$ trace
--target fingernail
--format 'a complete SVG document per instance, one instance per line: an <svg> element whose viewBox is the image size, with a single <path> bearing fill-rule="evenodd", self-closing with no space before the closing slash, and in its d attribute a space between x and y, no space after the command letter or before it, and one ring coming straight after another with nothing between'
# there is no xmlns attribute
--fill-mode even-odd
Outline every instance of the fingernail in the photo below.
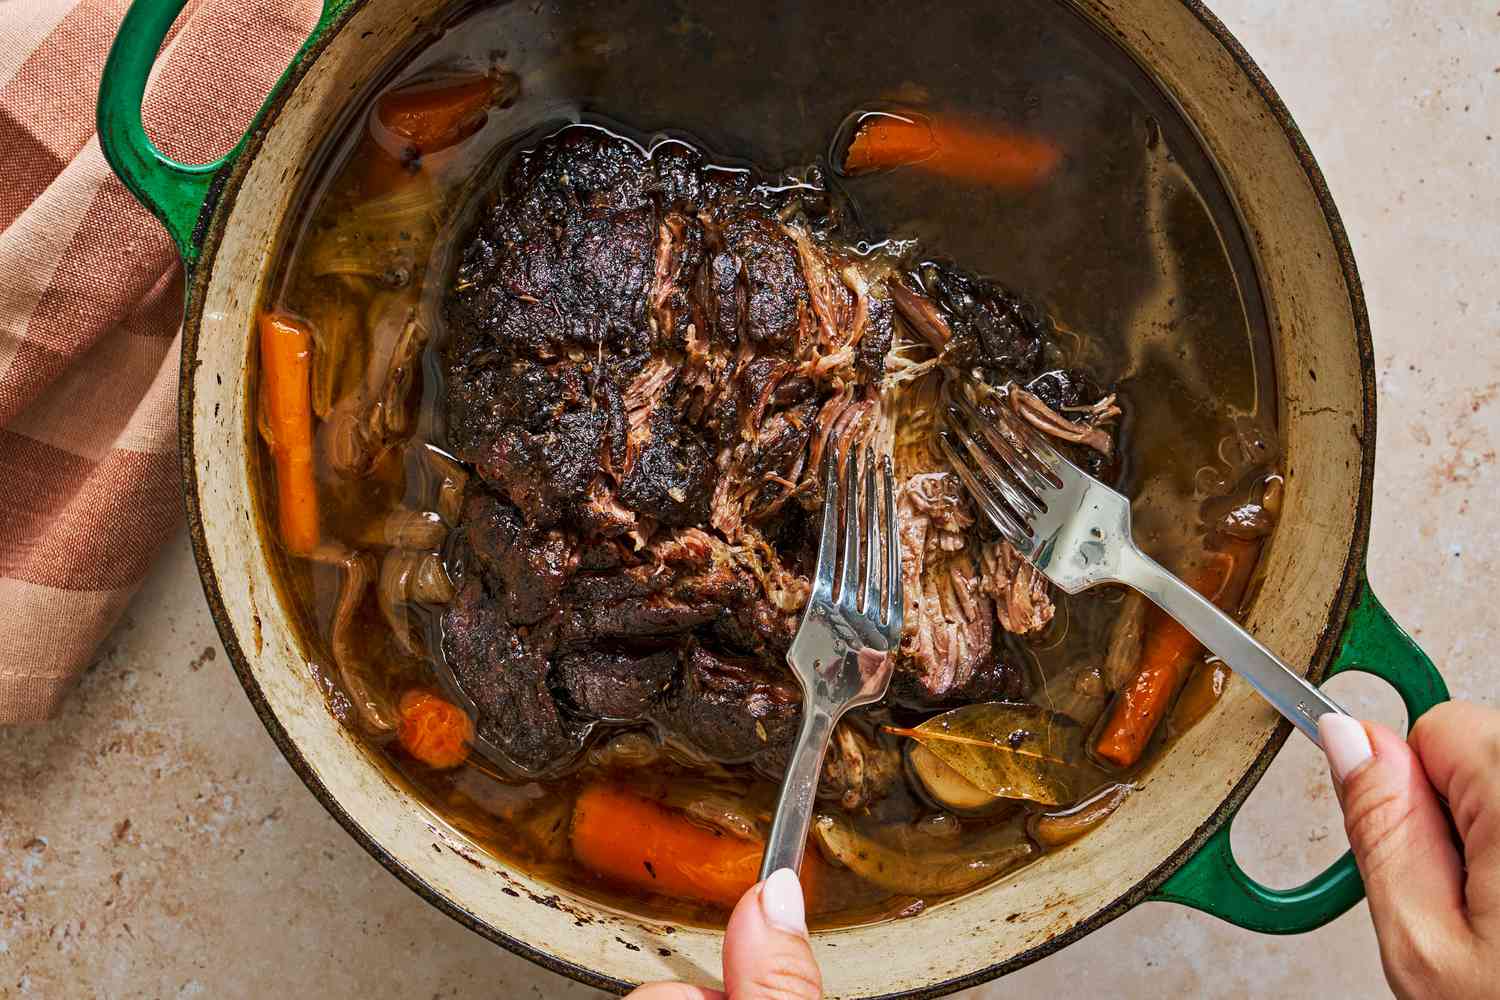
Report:
<svg viewBox="0 0 1500 1000"><path fill-rule="evenodd" d="M785 931L803 936L807 934L803 893L797 874L791 868L781 868L772 873L762 884L760 895L760 904L766 920L773 926Z"/></svg>
<svg viewBox="0 0 1500 1000"><path fill-rule="evenodd" d="M1333 774L1338 781L1342 782L1372 758L1373 752L1368 735L1362 723L1357 719L1334 712L1328 712L1318 718L1319 734Z"/></svg>

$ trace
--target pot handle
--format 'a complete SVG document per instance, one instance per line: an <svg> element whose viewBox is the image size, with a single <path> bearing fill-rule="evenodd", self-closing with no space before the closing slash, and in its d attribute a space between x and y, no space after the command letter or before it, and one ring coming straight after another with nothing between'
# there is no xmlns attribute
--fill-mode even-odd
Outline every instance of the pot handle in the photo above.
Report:
<svg viewBox="0 0 1500 1000"><path fill-rule="evenodd" d="M1345 853L1326 870L1300 886L1284 890L1265 887L1244 872L1233 857L1230 838L1233 815L1149 898L1188 905L1247 929L1270 934L1296 934L1319 928L1341 915L1362 899L1365 891L1351 851ZM1353 670L1378 676L1394 686L1405 705L1410 726L1424 711L1449 698L1447 686L1431 661L1380 604L1362 574L1354 604L1327 677Z"/></svg>
<svg viewBox="0 0 1500 1000"><path fill-rule="evenodd" d="M129 190L164 226L176 245L185 267L191 270L198 258L197 225L215 190L216 180L241 152L247 137L258 127L269 103L263 104L244 135L226 155L207 164L189 165L172 160L156 148L144 131L141 112L146 85L158 52L187 0L134 0L117 32L102 73L97 106L96 127L104 158ZM274 94L350 0L325 0L319 21L270 93Z"/></svg>

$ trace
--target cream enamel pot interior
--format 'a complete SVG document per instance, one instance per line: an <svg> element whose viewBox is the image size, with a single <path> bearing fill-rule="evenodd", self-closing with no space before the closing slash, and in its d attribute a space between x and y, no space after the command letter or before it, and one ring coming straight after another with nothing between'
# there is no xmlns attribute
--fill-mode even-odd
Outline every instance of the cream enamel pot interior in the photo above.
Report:
<svg viewBox="0 0 1500 1000"><path fill-rule="evenodd" d="M358 842L424 898L489 939L566 975L609 989L666 977L712 983L719 973L720 934L709 930L667 927L574 898L486 856L412 798L368 757L327 711L272 579L247 469L251 440L247 390L254 314L279 228L332 122L383 65L447 16L438 0L334 0L239 148L215 164L189 168L163 158L140 127L140 101L151 62L183 0L136 0L111 53L100 98L100 136L112 166L176 238L189 274L180 406L182 467L193 542L209 603L233 664L268 730L307 785ZM1221 24L1193 0L1077 0L1076 8L1152 73L1200 134L1238 208L1259 271L1276 356L1287 487L1282 527L1272 543L1247 624L1262 641L1316 678L1349 667L1377 673L1399 688L1412 718L1447 694L1429 662L1379 607L1364 580L1374 442L1373 362L1363 299L1344 233L1315 163L1272 88ZM1144 899L1171 899L1266 932L1301 932L1330 921L1362 897L1357 873L1347 857L1301 888L1266 890L1241 873L1229 852L1228 824L1288 731L1244 683L1232 683L1212 714L1172 748L1125 807L1098 831L1007 880L900 922L819 933L814 939L830 996L938 995L1003 974L1071 942Z"/></svg>

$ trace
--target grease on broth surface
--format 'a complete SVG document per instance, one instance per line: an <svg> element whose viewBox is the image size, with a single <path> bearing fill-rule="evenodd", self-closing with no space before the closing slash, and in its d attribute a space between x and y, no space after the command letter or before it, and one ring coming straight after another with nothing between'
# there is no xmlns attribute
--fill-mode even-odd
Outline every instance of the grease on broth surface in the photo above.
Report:
<svg viewBox="0 0 1500 1000"><path fill-rule="evenodd" d="M413 551L441 549L445 480L455 475L442 425L442 299L454 274L456 249L489 185L517 154L565 124L586 121L649 145L660 135L690 136L705 148L738 157L724 166L805 178L817 166L870 239L862 251L900 253L904 240L1018 291L1052 317L1062 358L1123 400L1114 484L1134 499L1138 541L1189 578L1239 546L1218 600L1232 607L1246 586L1263 530L1236 540L1216 530L1236 509L1259 503L1275 468L1274 371L1251 259L1214 169L1185 124L1139 69L1073 13L1051 3L1032 0L933 20L901 4L878 5L853 22L824 7L647 4L503 5L471 9L395 64L329 138L280 245L265 307L307 321L315 344L342 343L336 357L315 356L311 399L319 424L316 492L327 550L310 559L279 556L283 597L295 611L331 706L435 813L496 855L549 881L622 908L679 922L721 923L727 911L712 889L696 901L646 891L602 862L578 863L577 796L600 787L625 791L723 839L764 828L776 784L749 766L704 760L681 747L658 746L648 727L600 728L569 773L535 781L478 751L455 767L422 764L394 732L404 692L427 691L467 704L441 660L438 603L414 598L399 609L416 638L396 635L373 592L341 602L351 577L401 573L400 593L430 596L442 586L430 562L395 566L370 554L414 536ZM1000 801L973 813L939 808L916 777L910 748L877 725L914 726L933 713L897 707L864 723L863 738L902 749L900 781L847 823L892 854L928 863L931 891L911 895L818 857L806 874L814 925L852 924L911 914L960 890L933 858L1026 858L1088 830L1125 796L1108 790L1135 777L1172 737L1210 710L1223 685L1222 667L1198 663L1139 764L1120 771L1088 758L1095 780L1076 814ZM1062 153L1047 181L1022 190L997 189L914 168L837 177L838 135L851 114L894 107L1042 136ZM1006 637L1007 654L1025 666L1030 702L1092 722L1130 678L1142 630L1152 627L1136 599L1106 588L1076 597L1054 594L1057 615L1039 634ZM390 355L403 358L404 400L351 410L338 404L366 384L366 404L391 382ZM434 124L420 110L467 87L485 95ZM265 449L257 469L269 536L278 487ZM341 676L332 647L337 635L362 676ZM432 128L415 139L402 113Z"/></svg>

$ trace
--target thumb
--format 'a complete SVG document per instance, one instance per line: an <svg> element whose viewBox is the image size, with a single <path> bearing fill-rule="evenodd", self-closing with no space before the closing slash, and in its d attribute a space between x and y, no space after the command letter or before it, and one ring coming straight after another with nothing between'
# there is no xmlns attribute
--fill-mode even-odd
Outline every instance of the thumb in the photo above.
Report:
<svg viewBox="0 0 1500 1000"><path fill-rule="evenodd" d="M1500 711L1480 705L1454 701L1435 706L1415 723L1408 739L1439 796L1449 806L1466 860L1464 903L1477 935L1493 940L1500 939Z"/></svg>
<svg viewBox="0 0 1500 1000"><path fill-rule="evenodd" d="M1350 842L1365 884L1371 914L1387 969L1431 966L1451 943L1467 938L1464 910L1463 870L1445 813L1418 757L1399 735L1385 727L1333 713L1319 717L1319 731L1330 765Z"/></svg>
<svg viewBox="0 0 1500 1000"><path fill-rule="evenodd" d="M818 1000L822 995L821 976L808 940L802 889L795 871L783 867L743 895L728 923L724 951L724 983L730 1000Z"/></svg>

